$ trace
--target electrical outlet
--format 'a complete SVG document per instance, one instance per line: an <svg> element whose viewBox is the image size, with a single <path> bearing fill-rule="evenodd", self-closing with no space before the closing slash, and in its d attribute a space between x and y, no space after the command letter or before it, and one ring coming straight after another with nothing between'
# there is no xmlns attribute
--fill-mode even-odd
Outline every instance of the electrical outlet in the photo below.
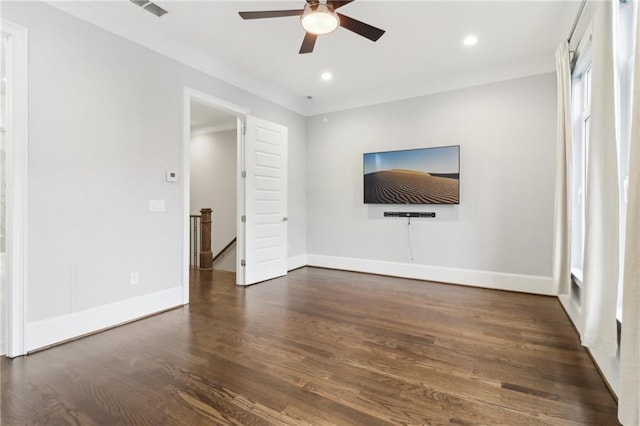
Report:
<svg viewBox="0 0 640 426"><path fill-rule="evenodd" d="M139 276L138 272L131 272L130 275L130 285L134 286L139 284Z"/></svg>

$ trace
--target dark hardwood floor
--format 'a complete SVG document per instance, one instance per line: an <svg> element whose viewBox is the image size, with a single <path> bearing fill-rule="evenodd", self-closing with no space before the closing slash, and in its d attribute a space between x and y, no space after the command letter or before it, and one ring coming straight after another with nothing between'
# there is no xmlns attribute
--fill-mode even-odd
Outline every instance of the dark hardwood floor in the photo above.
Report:
<svg viewBox="0 0 640 426"><path fill-rule="evenodd" d="M454 424L459 425L617 425L616 405L555 298L464 287L304 267L285 277L246 288L235 287L233 274L221 272L192 272L191 305L11 361L2 358L1 425L125 424L178 425L244 424L316 425Z"/></svg>

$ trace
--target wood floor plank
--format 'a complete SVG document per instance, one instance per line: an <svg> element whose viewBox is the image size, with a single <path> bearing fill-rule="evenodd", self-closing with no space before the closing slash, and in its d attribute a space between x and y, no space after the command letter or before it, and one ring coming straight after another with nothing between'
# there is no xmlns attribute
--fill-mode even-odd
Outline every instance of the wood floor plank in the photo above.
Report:
<svg viewBox="0 0 640 426"><path fill-rule="evenodd" d="M190 305L14 360L0 359L2 386L0 414L1 425L94 425L146 424L155 425L405 425L409 424L450 425L617 425L616 404L585 351L556 298L306 267L274 280L245 288L234 285L234 274L216 271L192 271Z"/></svg>

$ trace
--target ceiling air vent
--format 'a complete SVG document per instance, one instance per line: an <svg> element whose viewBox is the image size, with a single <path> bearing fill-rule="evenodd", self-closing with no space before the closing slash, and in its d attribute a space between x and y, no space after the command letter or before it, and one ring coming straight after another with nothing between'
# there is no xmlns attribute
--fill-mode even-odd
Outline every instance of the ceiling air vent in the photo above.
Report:
<svg viewBox="0 0 640 426"><path fill-rule="evenodd" d="M164 16L168 12L156 4L152 2L145 0L129 0L133 3L158 17Z"/></svg>

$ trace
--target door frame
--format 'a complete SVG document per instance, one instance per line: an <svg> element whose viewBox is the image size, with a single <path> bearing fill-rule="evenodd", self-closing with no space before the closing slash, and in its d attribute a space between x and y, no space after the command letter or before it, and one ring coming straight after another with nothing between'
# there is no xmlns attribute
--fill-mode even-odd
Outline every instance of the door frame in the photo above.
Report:
<svg viewBox="0 0 640 426"><path fill-rule="evenodd" d="M183 215L182 219L183 223L183 285L183 304L189 304L190 254L190 231L189 227L190 203L190 153L191 131L190 125L191 111L191 101L195 101L237 116L237 212L236 216L237 230L236 255L236 282L240 284L244 283L244 270L240 265L240 260L244 252L244 228L240 218L244 211L244 186L242 180L241 172L244 168L244 142L243 138L246 119L250 111L243 107L226 101L201 91L185 86L183 92L183 169Z"/></svg>
<svg viewBox="0 0 640 426"><path fill-rule="evenodd" d="M7 50L7 96L9 101L7 105L7 189L6 200L7 262L6 287L2 290L6 297L5 306L7 312L2 313L6 326L3 331L6 338L4 350L9 358L26 354L26 342L28 275L28 231L28 30L24 27L2 19L2 33L8 35L10 39Z"/></svg>

